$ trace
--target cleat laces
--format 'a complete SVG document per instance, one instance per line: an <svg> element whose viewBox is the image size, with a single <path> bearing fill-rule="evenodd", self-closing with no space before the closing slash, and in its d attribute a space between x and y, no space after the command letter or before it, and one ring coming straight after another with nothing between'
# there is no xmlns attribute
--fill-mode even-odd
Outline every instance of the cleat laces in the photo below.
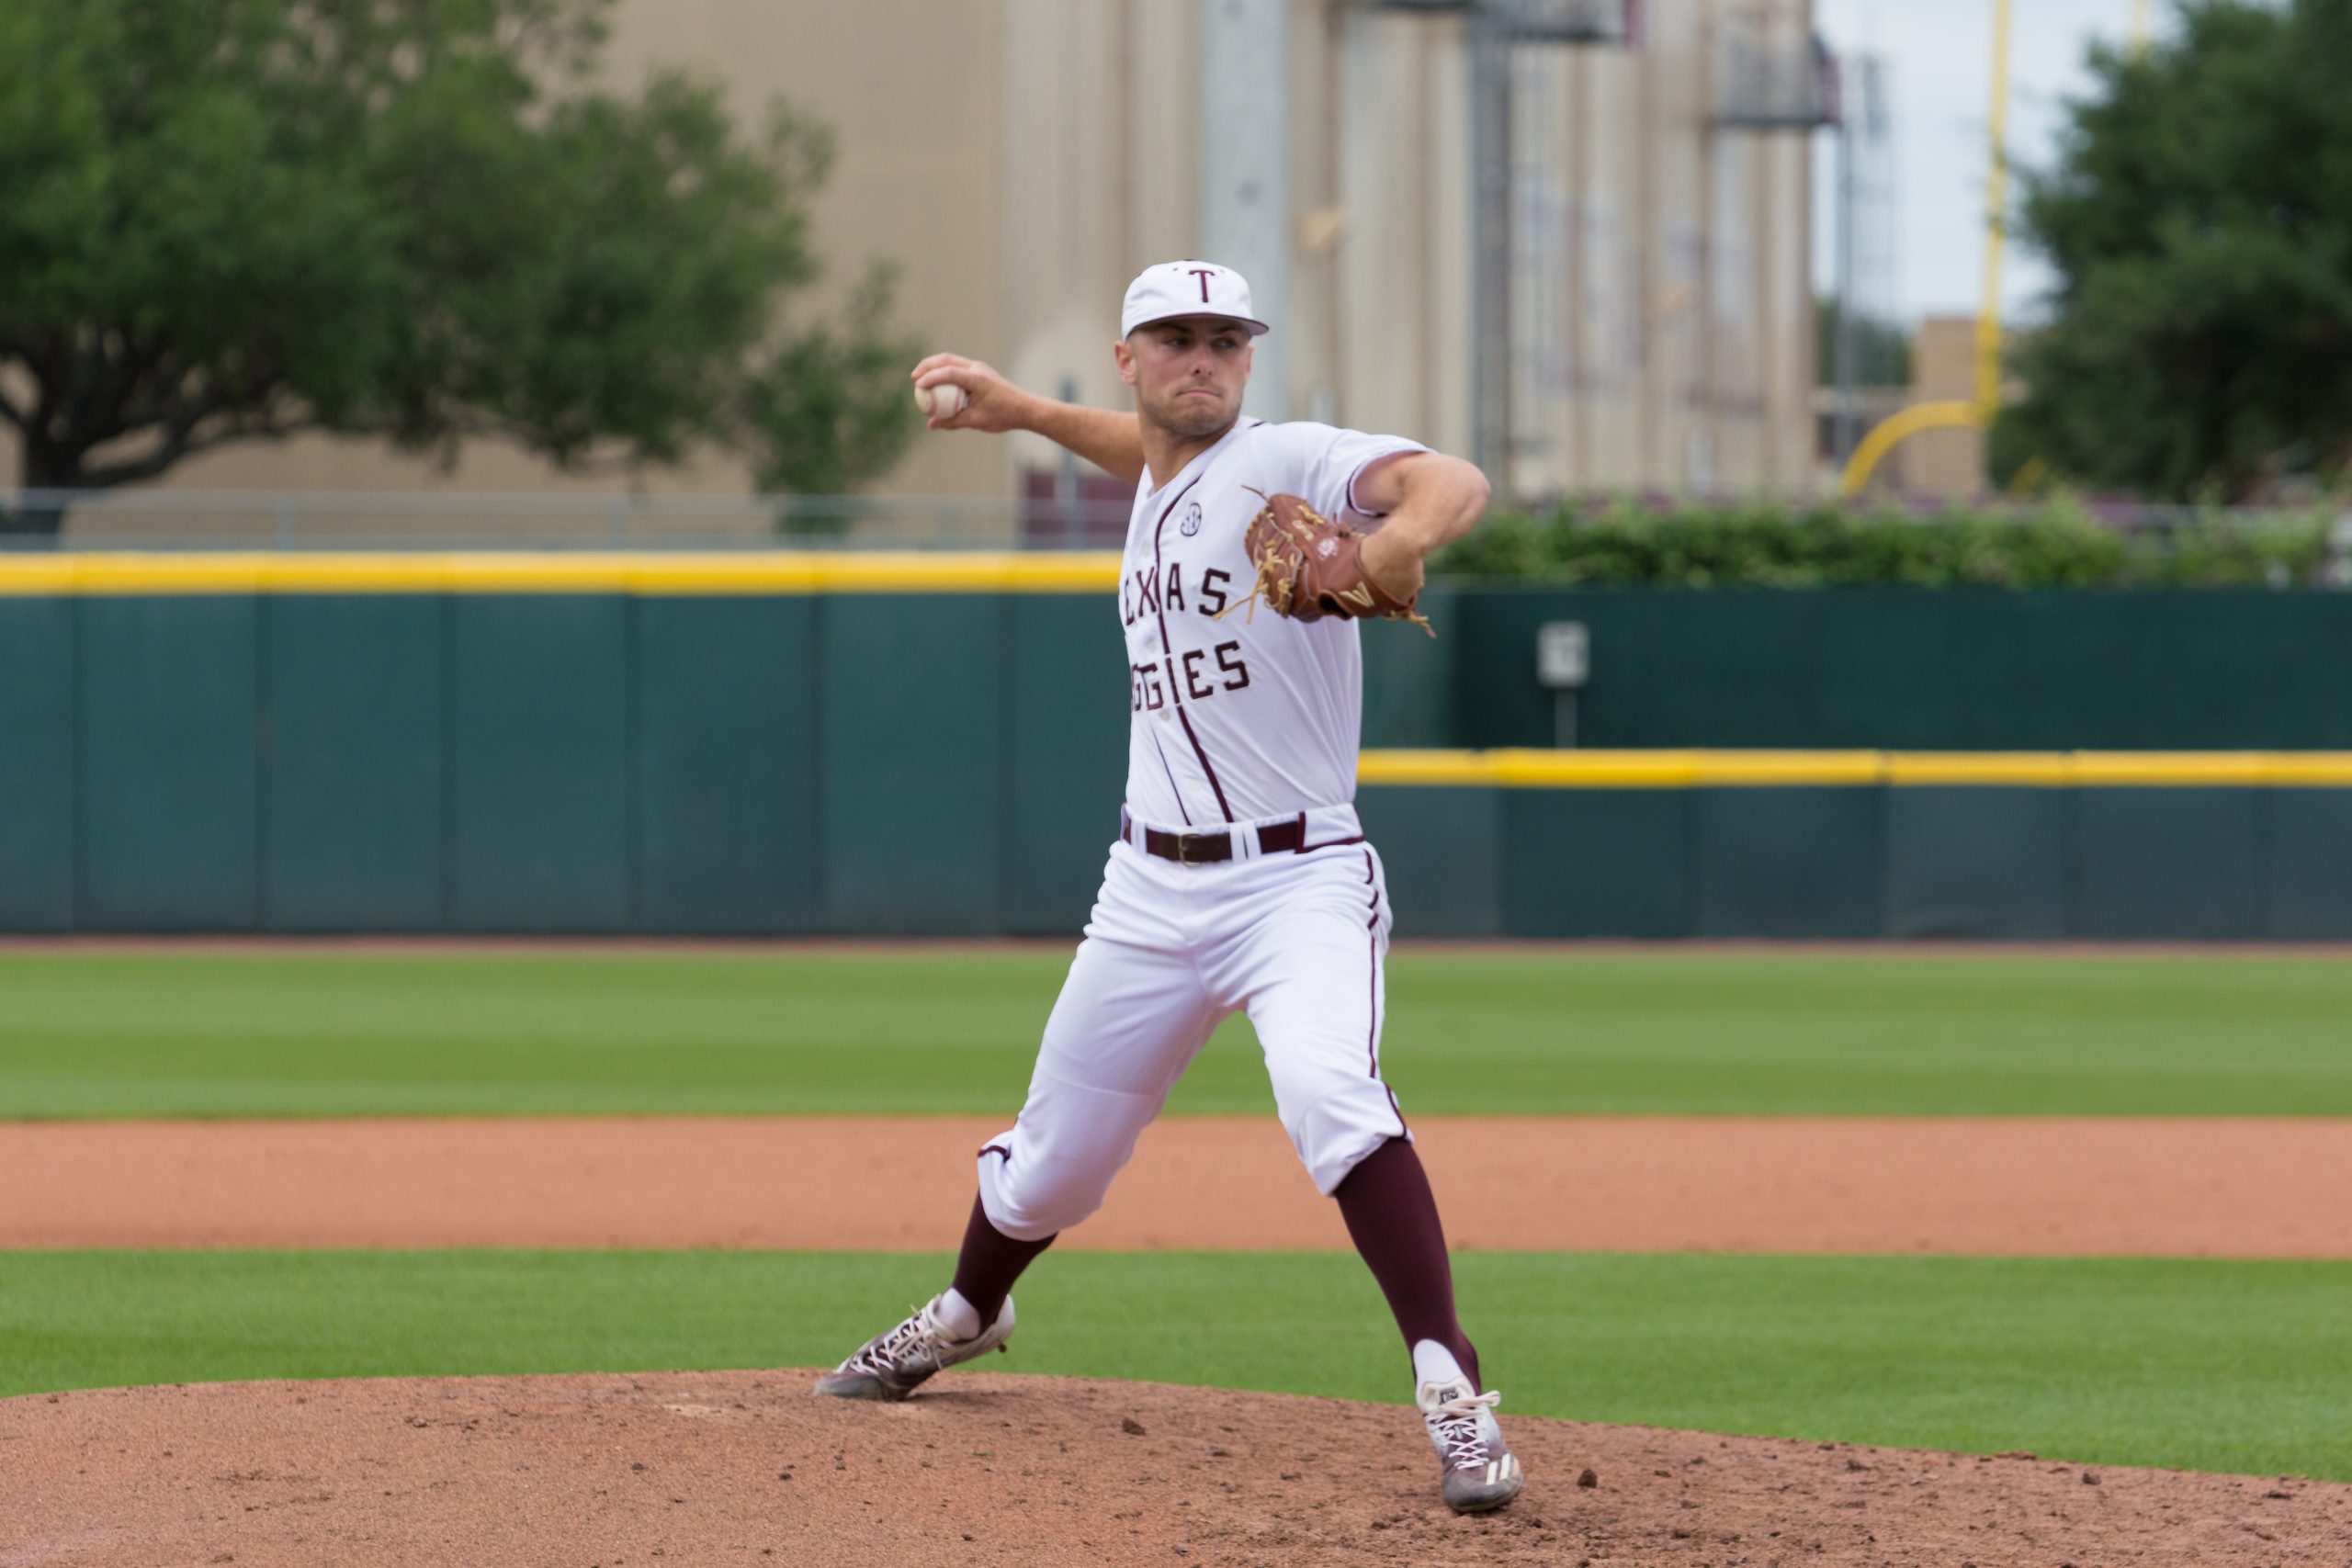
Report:
<svg viewBox="0 0 2352 1568"><path fill-rule="evenodd" d="M900 1371L915 1352L926 1352L936 1362L945 1339L929 1321L929 1306L914 1309L911 1315L892 1330L873 1341L850 1359L848 1369L872 1372Z"/></svg>
<svg viewBox="0 0 2352 1568"><path fill-rule="evenodd" d="M1500 1392L1490 1392L1479 1394L1460 1396L1439 1404L1430 1413L1430 1424L1446 1449L1446 1463L1453 1469L1469 1471L1484 1469L1489 1460L1479 1427L1478 1414L1499 1406Z"/></svg>

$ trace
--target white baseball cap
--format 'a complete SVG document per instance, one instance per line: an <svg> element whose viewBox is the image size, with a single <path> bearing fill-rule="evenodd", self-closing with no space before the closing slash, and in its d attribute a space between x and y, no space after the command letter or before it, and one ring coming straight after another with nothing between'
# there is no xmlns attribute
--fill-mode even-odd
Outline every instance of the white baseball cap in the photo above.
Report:
<svg viewBox="0 0 2352 1568"><path fill-rule="evenodd" d="M1236 320L1246 325L1253 337L1271 331L1267 323L1255 319L1248 281L1238 273L1227 267L1195 260L1182 260L1149 266L1131 282L1124 299L1120 333L1122 339L1143 324L1183 317L1216 316Z"/></svg>

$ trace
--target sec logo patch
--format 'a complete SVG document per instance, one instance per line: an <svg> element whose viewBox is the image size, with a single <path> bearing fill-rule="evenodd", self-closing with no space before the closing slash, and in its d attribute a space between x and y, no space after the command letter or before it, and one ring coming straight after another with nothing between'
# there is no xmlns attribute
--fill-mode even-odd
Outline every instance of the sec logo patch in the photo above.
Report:
<svg viewBox="0 0 2352 1568"><path fill-rule="evenodd" d="M1201 505L1195 502L1189 505L1180 526L1180 531L1185 537L1196 536L1202 525L1203 513Z"/></svg>

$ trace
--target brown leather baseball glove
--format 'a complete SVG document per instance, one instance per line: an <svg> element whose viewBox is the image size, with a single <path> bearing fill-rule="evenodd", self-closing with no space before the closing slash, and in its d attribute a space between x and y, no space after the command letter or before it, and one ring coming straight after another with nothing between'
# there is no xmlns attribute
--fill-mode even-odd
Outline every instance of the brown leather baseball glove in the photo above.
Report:
<svg viewBox="0 0 2352 1568"><path fill-rule="evenodd" d="M1276 613L1304 622L1332 615L1348 618L1388 618L1408 620L1434 637L1433 627L1413 607L1418 599L1400 601L1367 576L1359 556L1366 534L1326 519L1296 494L1255 492L1266 502L1247 528L1244 546L1256 566L1256 579L1248 596L1223 613L1248 603L1251 615L1260 598Z"/></svg>

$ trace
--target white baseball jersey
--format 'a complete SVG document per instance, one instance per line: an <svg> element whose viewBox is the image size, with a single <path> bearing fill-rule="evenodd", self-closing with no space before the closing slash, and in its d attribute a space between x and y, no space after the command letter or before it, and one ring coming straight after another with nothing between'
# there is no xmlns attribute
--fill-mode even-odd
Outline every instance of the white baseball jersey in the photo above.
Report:
<svg viewBox="0 0 2352 1568"><path fill-rule="evenodd" d="M1306 423L1275 424L1246 418L1174 476L1140 485L1126 542L1120 600L1130 664L1132 715L1127 812L1141 826L1229 835L1229 857L1211 863L1173 863L1123 827L1079 950L1046 1030L1027 1098L1014 1126L978 1152L980 1200L990 1223L1006 1236L1041 1240L1092 1214L1175 1084L1222 1018L1244 1010L1258 1032L1280 1117L1317 1190L1330 1194L1363 1157L1410 1131L1380 1071L1385 955L1393 922L1381 863L1352 810L1363 683L1357 624L1336 616L1304 624L1245 604L1255 576L1243 539L1266 494L1296 493L1326 517L1359 514L1352 482L1371 462L1424 449L1417 443ZM1289 850L1267 853L1255 824L1293 818L1301 830Z"/></svg>
<svg viewBox="0 0 2352 1568"><path fill-rule="evenodd" d="M1269 495L1299 494L1326 518L1356 512L1353 480L1372 462L1427 448L1413 441L1303 422L1276 424L1246 417L1173 477L1140 481L1125 544L1120 597L1129 663L1132 717L1126 805L1136 820L1171 829L1212 829L1349 803L1353 798L1361 728L1362 665L1357 623L1338 616L1300 623L1245 604L1256 573L1243 544L1247 526Z"/></svg>

